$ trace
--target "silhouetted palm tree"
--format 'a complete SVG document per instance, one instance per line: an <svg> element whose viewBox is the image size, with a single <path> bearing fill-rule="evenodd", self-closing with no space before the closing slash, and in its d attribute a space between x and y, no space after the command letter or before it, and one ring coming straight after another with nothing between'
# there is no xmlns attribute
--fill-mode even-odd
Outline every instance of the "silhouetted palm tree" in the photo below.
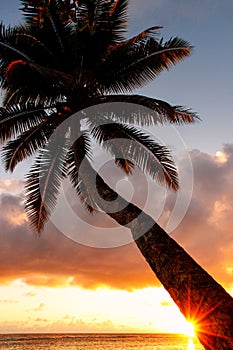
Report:
<svg viewBox="0 0 233 350"><path fill-rule="evenodd" d="M152 27L130 39L125 38L128 0L109 1L105 0L30 0L21 2L26 24L7 29L2 23L0 29L0 53L1 85L5 91L4 106L0 111L0 135L2 143L9 140L4 146L3 157L7 170L13 171L18 163L37 152L37 157L26 179L26 210L34 230L40 232L55 205L61 183L66 176L70 179L80 199L89 211L100 208L122 225L130 228L137 245L159 279L186 317L195 319L198 324L198 337L207 349L233 349L233 335L232 298L173 240L145 213L116 194L95 171L90 161L93 139L111 153L117 165L129 175L136 165L150 176L174 190L178 189L177 172L168 149L151 139L140 127L166 122L174 124L193 123L197 117L193 112L179 106L173 106L161 100L132 94L133 89L143 86L155 78L162 71L169 68L189 55L191 51L190 43L176 37L165 42L157 38L160 27ZM112 144L113 139L127 141ZM110 204L114 200L114 211L110 210ZM94 191L96 185L98 193Z"/></svg>

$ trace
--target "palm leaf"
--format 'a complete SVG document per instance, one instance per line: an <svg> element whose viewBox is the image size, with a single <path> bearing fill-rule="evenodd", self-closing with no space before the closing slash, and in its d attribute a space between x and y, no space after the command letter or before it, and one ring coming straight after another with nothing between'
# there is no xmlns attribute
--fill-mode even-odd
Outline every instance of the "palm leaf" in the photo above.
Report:
<svg viewBox="0 0 233 350"><path fill-rule="evenodd" d="M58 86L53 89L47 85L43 84L40 86L33 84L33 86L23 86L17 87L10 85L5 92L3 100L3 105L7 108L18 108L18 106L33 105L38 105L42 106L44 105L46 109L52 108L58 104L63 103L65 99L60 88Z"/></svg>
<svg viewBox="0 0 233 350"><path fill-rule="evenodd" d="M140 45L135 45L123 46L119 45L119 49L115 49L108 55L103 63L99 66L96 74L96 78L100 85L108 91L112 91L115 93L130 91L136 88L141 87L155 78L164 70L169 68L191 54L192 48L189 43L179 38L170 39L168 42L158 41L151 37Z"/></svg>
<svg viewBox="0 0 233 350"><path fill-rule="evenodd" d="M13 171L17 164L32 155L40 149L44 147L54 130L64 119L56 113L54 113L45 120L40 124L30 129L18 136L18 138L12 141L10 141L3 147L2 151L2 155L6 170Z"/></svg>
<svg viewBox="0 0 233 350"><path fill-rule="evenodd" d="M11 61L15 59L23 59L29 62L36 62L38 63L43 62L46 66L50 62L54 62L54 56L50 49L37 37L38 33L31 31L28 27L21 25L11 28L12 27L7 27L2 23L0 23L0 46L2 46L1 55L3 60L5 56L10 58ZM3 48L6 48L4 53Z"/></svg>
<svg viewBox="0 0 233 350"><path fill-rule="evenodd" d="M56 65L56 61L54 56L52 52L49 47L44 44L40 39L36 37L36 32L35 34L31 33L29 29L26 27L21 26L21 31L19 27L19 29L15 36L17 41L17 45L24 48L24 51L29 52L30 52L30 56L33 61L38 63L39 64L44 64L45 66Z"/></svg>
<svg viewBox="0 0 233 350"><path fill-rule="evenodd" d="M26 52L25 53L25 48L22 46L18 45L17 40L17 36L21 29L17 28L9 28L11 27L6 28L1 22L0 25L0 83L3 88L6 81L5 73L10 63L11 65L12 61L14 61L22 59L27 62L32 62L33 60L31 56Z"/></svg>
<svg viewBox="0 0 233 350"><path fill-rule="evenodd" d="M85 12L83 15L87 17L89 21L89 26L91 23L91 29L93 35L94 33L97 37L103 39L98 42L100 43L109 45L124 40L124 35L126 31L127 23L127 14L128 0L119 0L113 1L100 0L96 1L83 1L83 3L86 3Z"/></svg>
<svg viewBox="0 0 233 350"><path fill-rule="evenodd" d="M124 38L123 34L125 34L127 25L127 18L128 0L117 0L113 2L113 4L109 18L110 28L113 33L114 33L115 39L116 40L120 42Z"/></svg>
<svg viewBox="0 0 233 350"><path fill-rule="evenodd" d="M57 199L62 181L65 177L67 149L68 141L64 139L64 143L59 144L56 140L50 143L48 148L41 151L38 156L34 165L27 176L25 183L25 208L31 224L35 232L40 233L44 226L56 204Z"/></svg>
<svg viewBox="0 0 233 350"><path fill-rule="evenodd" d="M25 132L21 135L14 141L10 141L3 147L2 152L2 156L5 166L6 171L13 171L17 164L33 154L40 148L43 147L47 140L46 136L41 131L41 129L37 126Z"/></svg>
<svg viewBox="0 0 233 350"><path fill-rule="evenodd" d="M0 138L1 142L3 142L10 138L15 137L19 134L24 133L25 131L38 125L45 120L47 115L45 111L43 106L36 106L32 107L27 105L20 106L16 105L11 107L4 107L0 108Z"/></svg>
<svg viewBox="0 0 233 350"><path fill-rule="evenodd" d="M27 26L29 26L34 25L39 23L41 18L40 13L41 15L41 10L39 10L39 7L42 7L42 9L47 1L40 1L42 0L36 1L20 0L21 5L22 3L22 7L21 9L25 18Z"/></svg>
<svg viewBox="0 0 233 350"><path fill-rule="evenodd" d="M4 61L5 55L7 58L9 53L14 55L14 57L23 58L30 62L32 60L29 55L26 54L22 49L18 48L16 43L17 41L17 36L20 31L21 31L21 27L6 27L1 21L0 26L0 37L1 57L1 65Z"/></svg>
<svg viewBox="0 0 233 350"><path fill-rule="evenodd" d="M147 126L167 123L183 125L184 124L193 123L199 119L196 113L181 106L172 106L164 101L140 95L108 95L97 99L96 98L96 107L94 110L96 115L92 114L92 118L98 120L99 116L103 115L110 120L127 124L136 124L142 126Z"/></svg>
<svg viewBox="0 0 233 350"><path fill-rule="evenodd" d="M90 77L95 82L93 73L101 60L106 56L106 52L110 46L114 45L118 41L121 36L121 28L125 23L124 19L120 19L126 9L127 1L116 1L113 3L105 0L91 1L93 0L87 1L82 1L80 8L79 6L78 19L76 23L71 23L70 26L74 30L71 30L71 34L68 38L69 43L76 43L70 47L72 47L71 54L73 65L79 72L78 76L83 75L81 76Z"/></svg>
<svg viewBox="0 0 233 350"><path fill-rule="evenodd" d="M133 162L129 161L128 159L120 158L115 158L115 164L127 174L132 174L133 168L134 170L134 166Z"/></svg>
<svg viewBox="0 0 233 350"><path fill-rule="evenodd" d="M65 44L63 43L64 39L62 31L63 31L63 26L60 20L59 21L58 10L58 2L57 2L53 0L49 2L48 11L47 11L49 19L51 23L56 38L61 52L64 54L65 50Z"/></svg>
<svg viewBox="0 0 233 350"><path fill-rule="evenodd" d="M35 1L31 0L29 3L26 1L22 1L24 16L26 20L26 25L28 29L39 41L43 43L44 47L49 48L49 50L52 54L53 58L53 63L58 68L65 71L69 71L70 53L67 49L67 36L70 31L66 25L67 21L64 17L69 17L70 13L64 13L67 11L72 11L68 4L66 4L62 1L58 0L42 1L43 0Z"/></svg>
<svg viewBox="0 0 233 350"><path fill-rule="evenodd" d="M153 179L155 179L159 182L166 185L175 191L178 189L178 180L176 168L169 151L166 147L155 142L146 134L134 127L116 123L110 124L102 124L92 129L91 132L94 138L110 153L117 158L122 158L128 160L139 167L143 171L149 175Z"/></svg>
<svg viewBox="0 0 233 350"><path fill-rule="evenodd" d="M32 88L38 91L37 93L43 94L44 89L47 93L48 89L52 89L60 93L64 93L66 90L74 88L74 79L72 75L67 73L50 68L39 65L40 64L26 62L22 60L12 61L8 67L5 75L7 82L7 86L10 86L14 88L19 88L23 85L28 88Z"/></svg>
<svg viewBox="0 0 233 350"><path fill-rule="evenodd" d="M158 36L159 30L163 27L159 26L154 26L149 28L148 28L135 36L129 39L121 41L122 42L117 43L117 46L114 42L114 44L109 46L107 51L107 55L112 55L115 50L119 52L121 50L123 52L133 46L138 46L144 44L150 37L155 38Z"/></svg>
<svg viewBox="0 0 233 350"><path fill-rule="evenodd" d="M4 104L14 105L25 103L36 103L46 104L50 98L50 104L53 100L53 104L57 100L62 100L73 88L74 90L75 82L74 77L70 74L47 67L42 66L38 64L26 62L21 60L17 60L10 63L4 75L5 79L3 88L8 89L4 100Z"/></svg>
<svg viewBox="0 0 233 350"><path fill-rule="evenodd" d="M67 160L68 166L68 174L70 178L72 184L76 190L76 192L81 202L87 210L91 213L97 210L97 206L92 197L91 193L82 178L88 176L88 172L85 171L85 162L89 160L86 160L92 156L90 154L91 150L91 146L89 138L87 134L83 133L74 143L71 148L68 154Z"/></svg>

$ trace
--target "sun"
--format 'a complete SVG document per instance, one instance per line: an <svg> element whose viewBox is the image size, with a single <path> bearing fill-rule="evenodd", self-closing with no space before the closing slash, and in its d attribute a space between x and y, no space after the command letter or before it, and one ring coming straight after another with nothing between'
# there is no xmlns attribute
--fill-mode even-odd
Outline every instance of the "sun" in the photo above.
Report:
<svg viewBox="0 0 233 350"><path fill-rule="evenodd" d="M195 337L195 326L193 322L188 321L183 325L182 334L183 334L189 337Z"/></svg>

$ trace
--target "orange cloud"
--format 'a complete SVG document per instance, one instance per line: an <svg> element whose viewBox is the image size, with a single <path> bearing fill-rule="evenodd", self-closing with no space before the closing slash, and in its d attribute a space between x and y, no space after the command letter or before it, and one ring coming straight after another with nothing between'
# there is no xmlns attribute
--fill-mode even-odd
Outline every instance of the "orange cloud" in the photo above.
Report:
<svg viewBox="0 0 233 350"><path fill-rule="evenodd" d="M22 198L18 195L6 193L0 195L0 224L1 230L0 261L1 271L0 282L4 283L19 278L31 285L57 286L78 285L84 288L97 288L103 286L128 290L158 285L159 283L134 243L116 248L103 249L87 247L74 242L63 235L50 223L40 237L33 236L25 219ZM233 258L232 254L233 248L233 175L233 145L225 145L223 151L226 156L226 162L219 162L216 157L196 150L191 152L191 156L194 173L194 189L189 209L183 221L172 235L191 255L221 283L229 289L233 282ZM89 223L103 227L109 227L109 222L103 213L91 217ZM172 210L174 195L170 194L166 202L165 214ZM10 215L20 218L19 225L15 224ZM87 220L88 215L82 211L83 219Z"/></svg>
<svg viewBox="0 0 233 350"><path fill-rule="evenodd" d="M214 276L217 280L229 289L233 282L233 276L229 272L231 267L233 267L233 231L232 233L233 221L233 145L224 145L223 153L226 161L220 162L216 157L196 150L191 152L191 156L194 172L194 189L192 198L189 209L185 218L173 236L190 252L192 256Z"/></svg>
<svg viewBox="0 0 233 350"><path fill-rule="evenodd" d="M21 192L23 188L23 182L22 180L12 179L0 179L0 192L6 192L14 194L17 194Z"/></svg>
<svg viewBox="0 0 233 350"><path fill-rule="evenodd" d="M2 272L0 278L1 283L20 278L27 283L33 285L55 286L74 285L79 285L85 288L96 288L102 286L109 286L113 288L124 288L128 289L148 286L154 283L154 277L144 260L133 244L117 248L107 249L101 249L86 247L76 243L66 237L60 233L50 224L44 233L39 237L35 237L30 230L26 221L20 226L14 225L9 217L8 213L16 210L20 213L24 213L21 198L17 196L3 194L0 198L0 221L2 229L1 235L0 258L0 263Z"/></svg>

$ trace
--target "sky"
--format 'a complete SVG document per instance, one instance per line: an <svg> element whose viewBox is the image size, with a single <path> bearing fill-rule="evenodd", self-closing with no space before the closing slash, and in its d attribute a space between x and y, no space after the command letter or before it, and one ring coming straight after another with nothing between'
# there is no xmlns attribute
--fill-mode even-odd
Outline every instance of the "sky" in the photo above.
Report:
<svg viewBox="0 0 233 350"><path fill-rule="evenodd" d="M2 164L0 175L0 268L0 332L185 332L186 321L150 269L126 231L122 230L102 213L92 217L88 216L77 201L68 185L64 184L66 199L78 219L73 221L70 212L64 215L64 207L60 205L47 227L40 237L35 236L30 229L23 205L23 176L30 163L18 167L13 175L5 173ZM152 83L137 92L162 99L173 104L190 107L199 114L201 121L191 126L151 129L151 134L165 141L174 151L181 179L181 190L177 200L178 206L174 205L174 195L152 183L138 172L133 179L127 179L117 172L113 173L111 161L102 165L106 176L111 174L111 179L125 197L144 207L189 253L200 264L233 295L233 163L232 112L233 72L232 68L233 48L231 44L233 28L233 4L231 0L131 0L129 8L129 36L134 35L144 29L154 25L162 25L161 34L166 40L177 35L189 41L194 47L191 57L161 75ZM17 0L10 0L0 3L0 16L5 23L13 24L20 20ZM69 225L69 233L64 231Z"/></svg>

